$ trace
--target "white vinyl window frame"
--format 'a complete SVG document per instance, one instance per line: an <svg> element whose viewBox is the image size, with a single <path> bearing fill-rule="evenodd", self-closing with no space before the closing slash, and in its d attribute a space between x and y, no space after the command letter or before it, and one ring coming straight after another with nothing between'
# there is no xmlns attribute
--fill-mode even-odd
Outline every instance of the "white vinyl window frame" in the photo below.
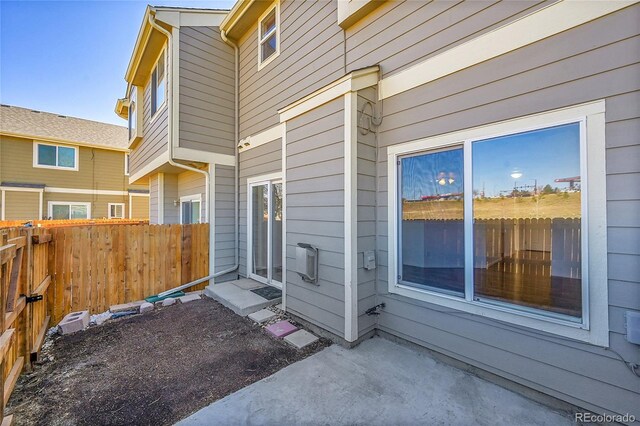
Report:
<svg viewBox="0 0 640 426"><path fill-rule="evenodd" d="M76 146L72 146L60 144L56 144L45 142L37 141L33 141L33 168L40 168L60 170L73 171L79 171L79 148ZM38 147L39 145L52 146L56 148L56 165L47 165L39 164L39 156ZM72 149L74 150L74 167L58 166L58 150L60 147Z"/></svg>
<svg viewBox="0 0 640 426"><path fill-rule="evenodd" d="M129 168L130 159L130 155L129 153L125 153L124 156L124 174L125 176L129 176L130 173Z"/></svg>
<svg viewBox="0 0 640 426"><path fill-rule="evenodd" d="M276 0L260 17L258 21L258 70L260 70L274 60L280 53L280 1ZM274 33L276 38L276 45L275 52L265 59L262 56L262 46ZM275 9L275 27L270 31L262 35L262 21Z"/></svg>
<svg viewBox="0 0 640 426"><path fill-rule="evenodd" d="M388 292L468 313L505 322L608 348L609 339L607 277L606 193L605 144L605 105L604 100L580 105L410 142L389 147L387 152L388 192ZM472 212L472 201L471 144L476 141L570 123L581 123L580 146L580 164L583 177L582 186L582 305L583 313L581 321L573 321L546 314L539 310L529 309L506 303L495 304L473 299L473 223L470 215L465 214L464 230L465 240L465 298L405 285L399 282L398 268L400 256L400 241L398 216L399 198L398 161L403 156L464 145L464 212Z"/></svg>
<svg viewBox="0 0 640 426"><path fill-rule="evenodd" d="M268 222L267 235L267 258L268 262L267 269L268 273L266 278L252 273L251 265L253 265L253 240L252 235L253 229L252 210L253 208L252 187L262 185L268 185L269 189L268 206L268 211L270 215L273 210L273 190L271 189L274 184L283 184L282 173L278 172L265 175L257 176L247 179L247 210L246 214L247 222L247 277L254 280L282 289L284 285L280 282L276 281L271 278L272 270L272 250L273 226L271 218Z"/></svg>
<svg viewBox="0 0 640 426"><path fill-rule="evenodd" d="M108 219L124 219L125 217L125 203L108 203ZM120 216L114 215L112 215L112 210L111 212L112 207L120 207L121 209L121 214Z"/></svg>
<svg viewBox="0 0 640 426"><path fill-rule="evenodd" d="M203 207L202 198L202 194L195 194L191 195L180 196L179 202L179 206L180 224L184 224L183 211L182 206L186 203L191 203L195 201L199 202L199 213L198 215L199 219L198 223L202 223L202 211Z"/></svg>
<svg viewBox="0 0 640 426"><path fill-rule="evenodd" d="M169 71L167 49L163 48L155 62L152 72L151 72L149 84L151 85L150 90L151 111L153 111L150 120L151 124L167 106L168 88L168 73ZM157 100L157 85L158 87L157 72L158 66L161 59L164 59L164 72L163 76L164 82L164 91L163 102L159 105L153 105Z"/></svg>
<svg viewBox="0 0 640 426"><path fill-rule="evenodd" d="M79 202L57 201L48 201L48 217L53 217L53 206L60 205L69 206L70 210L72 206L83 206L87 207L87 215L86 219L92 219L91 210L91 202ZM70 218L71 210L69 214L69 220Z"/></svg>

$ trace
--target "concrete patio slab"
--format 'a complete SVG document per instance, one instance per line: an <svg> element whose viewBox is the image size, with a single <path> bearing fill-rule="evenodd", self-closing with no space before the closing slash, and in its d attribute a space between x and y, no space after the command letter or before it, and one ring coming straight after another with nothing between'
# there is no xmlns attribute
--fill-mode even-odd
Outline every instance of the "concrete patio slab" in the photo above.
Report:
<svg viewBox="0 0 640 426"><path fill-rule="evenodd" d="M269 306L279 303L282 298L268 300L258 295L243 287L247 287L257 282L247 279L229 281L224 283L211 285L207 286L204 291L205 295L216 300L225 306L231 309L241 316L245 316Z"/></svg>
<svg viewBox="0 0 640 426"><path fill-rule="evenodd" d="M259 425L320 424L343 425L450 424L531 425L573 425L572 419L564 413L555 411L499 386L436 360L428 355L381 338L373 338L350 350L334 345L310 357L289 366L271 376L217 401L178 423L180 425Z"/></svg>

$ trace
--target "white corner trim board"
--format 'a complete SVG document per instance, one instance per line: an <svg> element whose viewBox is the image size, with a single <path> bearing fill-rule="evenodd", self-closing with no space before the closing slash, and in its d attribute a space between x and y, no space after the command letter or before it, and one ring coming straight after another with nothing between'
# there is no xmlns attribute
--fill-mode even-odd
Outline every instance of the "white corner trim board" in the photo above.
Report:
<svg viewBox="0 0 640 426"><path fill-rule="evenodd" d="M563 0L527 15L513 22L443 52L424 61L380 80L379 85L379 99L385 99L477 64L523 47L632 5L638 1L577 1Z"/></svg>
<svg viewBox="0 0 640 426"><path fill-rule="evenodd" d="M256 134L245 138L241 140L238 146L238 149L241 153L251 149L276 140L282 138L284 134L284 124L280 124L261 132Z"/></svg>
<svg viewBox="0 0 640 426"><path fill-rule="evenodd" d="M357 93L349 92L344 95L344 207L344 222L345 226L344 241L345 265L344 269L345 295L345 340L352 343L358 339L358 323L357 294L358 280L357 257L357 126Z"/></svg>

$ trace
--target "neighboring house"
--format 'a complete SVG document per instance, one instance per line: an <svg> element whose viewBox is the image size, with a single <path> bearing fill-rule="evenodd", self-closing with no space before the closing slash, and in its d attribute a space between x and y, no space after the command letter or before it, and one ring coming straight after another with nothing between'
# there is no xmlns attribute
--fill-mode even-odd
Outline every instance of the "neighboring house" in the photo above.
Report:
<svg viewBox="0 0 640 426"><path fill-rule="evenodd" d="M148 219L148 185L144 182L131 186L128 181L128 166L127 129L119 126L7 105L0 105L0 220L73 219L106 218L125 218Z"/></svg>
<svg viewBox="0 0 640 426"><path fill-rule="evenodd" d="M151 220L160 223L184 221L201 205L200 220L211 222L211 274L231 269L238 255L238 274L282 288L285 310L345 342L357 342L375 332L414 343L580 407L599 412L639 415L640 381L620 359L639 364L640 352L624 322L640 312L640 142L640 6L632 2L441 2L339 1L313 2L239 0L230 12L148 8L126 78L130 95L118 102L118 112L125 117L139 98L134 121L142 140L132 139L132 182L148 177L151 183ZM296 248L305 243L319 249L318 282L303 281L297 272ZM238 252L234 252L233 233L239 220Z"/></svg>

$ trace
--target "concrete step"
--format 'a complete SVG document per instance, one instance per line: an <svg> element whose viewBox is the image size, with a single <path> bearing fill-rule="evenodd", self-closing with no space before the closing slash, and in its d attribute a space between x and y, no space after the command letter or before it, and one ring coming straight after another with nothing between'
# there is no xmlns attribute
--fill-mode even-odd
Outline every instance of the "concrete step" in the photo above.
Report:
<svg viewBox="0 0 640 426"><path fill-rule="evenodd" d="M246 316L269 306L275 305L281 302L281 298L268 300L250 291L250 289L264 287L266 286L249 279L241 279L207 286L204 291L205 295L219 302L241 316Z"/></svg>

